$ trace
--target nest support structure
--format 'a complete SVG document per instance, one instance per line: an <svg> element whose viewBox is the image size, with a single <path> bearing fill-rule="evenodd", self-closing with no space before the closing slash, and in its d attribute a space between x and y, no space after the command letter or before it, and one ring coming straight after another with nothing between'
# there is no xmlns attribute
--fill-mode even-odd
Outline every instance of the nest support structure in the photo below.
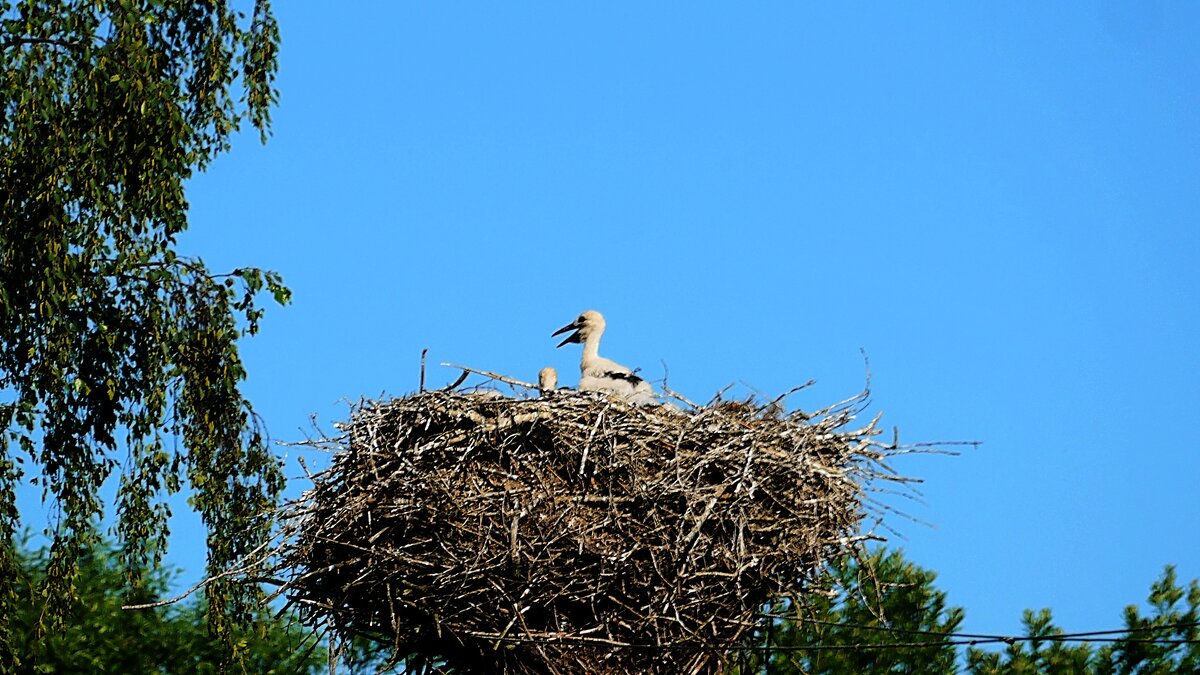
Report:
<svg viewBox="0 0 1200 675"><path fill-rule="evenodd" d="M537 398L507 398L488 393L432 391L384 401L363 401L355 405L339 436L309 443L335 452L329 469L313 476L313 487L288 507L278 565L287 580L281 591L306 622L343 637L366 636L388 643L396 659L416 657L431 671L494 673L716 673L746 636L765 603L786 596L798 603L818 584L824 563L852 552L865 535L862 520L875 510L867 493L875 480L904 481L884 463L895 448L877 442L876 420L852 429L866 393L818 413L784 412L778 402L718 402L684 412L670 407L636 407L592 393L560 392Z"/></svg>

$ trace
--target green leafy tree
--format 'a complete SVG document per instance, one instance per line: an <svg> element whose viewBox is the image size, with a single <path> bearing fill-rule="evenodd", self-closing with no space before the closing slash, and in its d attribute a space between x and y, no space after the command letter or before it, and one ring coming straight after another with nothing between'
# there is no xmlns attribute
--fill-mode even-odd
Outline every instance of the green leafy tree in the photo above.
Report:
<svg viewBox="0 0 1200 675"><path fill-rule="evenodd" d="M946 594L933 585L936 575L905 560L900 552L879 550L867 554L862 564L850 558L830 567L839 594L830 596L812 595L808 607L802 608L793 619L780 621L760 632L758 644L778 649L774 651L753 650L731 672L742 674L766 672L777 674L796 673L828 674L923 673L942 675L956 671L957 649L946 642L945 634L957 631L964 616L963 609L946 605Z"/></svg>
<svg viewBox="0 0 1200 675"><path fill-rule="evenodd" d="M125 576L118 549L104 540L88 548L79 560L74 600L68 607L65 630L41 637L37 628L40 608L28 603L19 606L11 619L13 647L22 658L17 673L104 674L216 673L223 647L207 633L204 601L195 598L149 610L123 610ZM293 622L291 615L273 619L263 611L254 629L235 629L232 638L243 652L246 673L310 675L327 671L327 653L313 634ZM19 545L16 552L18 590L28 593L43 583L51 563L51 553L46 549L31 550ZM173 573L161 567L144 575L142 590L156 597L166 593Z"/></svg>
<svg viewBox="0 0 1200 675"><path fill-rule="evenodd" d="M184 182L224 150L245 119L266 139L279 33L268 0L254 0L249 18L224 1L170 2L143 0L0 0L0 426L0 672L15 665L10 621L26 590L43 605L34 628L36 636L58 631L77 602L80 562L97 537L92 524L105 515L99 489L109 477L119 473L116 528L129 587L145 587L145 573L158 565L167 535L167 496L190 484L191 502L207 526L208 569L215 574L257 547L270 532L268 514L283 487L282 473L239 386L245 375L236 344L241 334L254 332L262 312L255 300L264 288L283 304L289 295L276 274L249 267L221 275L176 252L176 236L188 226ZM55 509L47 566L35 589L18 586L14 537L21 527L14 487L31 468ZM235 646L233 625L251 620L259 591L223 580L206 586L210 629L232 656Z"/></svg>

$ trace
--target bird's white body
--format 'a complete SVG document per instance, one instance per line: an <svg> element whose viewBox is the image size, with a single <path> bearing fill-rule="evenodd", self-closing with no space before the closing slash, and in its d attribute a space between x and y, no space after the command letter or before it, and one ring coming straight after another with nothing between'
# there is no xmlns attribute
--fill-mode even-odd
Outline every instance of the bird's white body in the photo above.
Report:
<svg viewBox="0 0 1200 675"><path fill-rule="evenodd" d="M615 395L636 405L656 405L660 403L648 382L636 375L632 369L599 355L599 344L606 324L602 315L595 310L587 310L574 321L553 334L555 335L571 330L576 331L561 343L559 347L571 342L579 342L583 345L579 391L598 391Z"/></svg>

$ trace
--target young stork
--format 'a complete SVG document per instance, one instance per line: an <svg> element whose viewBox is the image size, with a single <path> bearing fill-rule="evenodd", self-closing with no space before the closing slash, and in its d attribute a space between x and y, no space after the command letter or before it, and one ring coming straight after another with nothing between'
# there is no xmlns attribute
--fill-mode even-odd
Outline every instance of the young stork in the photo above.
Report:
<svg viewBox="0 0 1200 675"><path fill-rule="evenodd" d="M553 337L569 331L575 331L561 342L558 347L571 343L582 343L581 375L579 391L600 391L616 395L636 405L659 405L658 401L649 383L638 377L630 368L598 355L600 340L606 325L603 316L595 310L589 310L584 312L573 322L554 332Z"/></svg>
<svg viewBox="0 0 1200 675"><path fill-rule="evenodd" d="M552 367L544 367L539 371L538 378L538 387L539 391L542 396L549 396L555 391L557 384L557 371Z"/></svg>

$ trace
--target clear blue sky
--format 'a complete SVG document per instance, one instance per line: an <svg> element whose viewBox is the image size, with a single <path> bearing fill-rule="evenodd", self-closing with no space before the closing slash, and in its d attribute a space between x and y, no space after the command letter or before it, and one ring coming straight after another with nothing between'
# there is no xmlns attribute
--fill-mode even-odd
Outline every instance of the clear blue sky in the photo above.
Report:
<svg viewBox="0 0 1200 675"><path fill-rule="evenodd" d="M1177 563L1184 578L1200 577L1200 452L1193 441L1200 399L1200 4L1158 2L869 4L817 10L794 3L448 3L373 2L338 7L276 2L284 41L273 139L264 147L250 133L190 187L193 229L180 243L218 270L248 264L278 269L295 292L294 306L269 311L259 336L245 342L249 394L277 440L302 439L312 413L327 427L347 412L340 399L414 391L420 354L532 380L540 366L553 365L574 385L579 350L555 348L549 333L589 307L608 316L604 353L660 379L665 361L673 388L698 401L734 382L774 395L812 378L818 383L795 402L812 408L856 394L864 382L863 349L873 371L873 407L909 441L980 440L985 444L960 456L906 459L895 468L923 479L924 503L904 505L933 528L893 519L911 559L937 571L951 603L967 607L967 631L1016 632L1022 608L1050 606L1069 631L1119 627L1124 605L1141 601L1165 563ZM193 523L181 519L171 559L198 575L202 557ZM433 367L434 384L456 374Z"/></svg>

